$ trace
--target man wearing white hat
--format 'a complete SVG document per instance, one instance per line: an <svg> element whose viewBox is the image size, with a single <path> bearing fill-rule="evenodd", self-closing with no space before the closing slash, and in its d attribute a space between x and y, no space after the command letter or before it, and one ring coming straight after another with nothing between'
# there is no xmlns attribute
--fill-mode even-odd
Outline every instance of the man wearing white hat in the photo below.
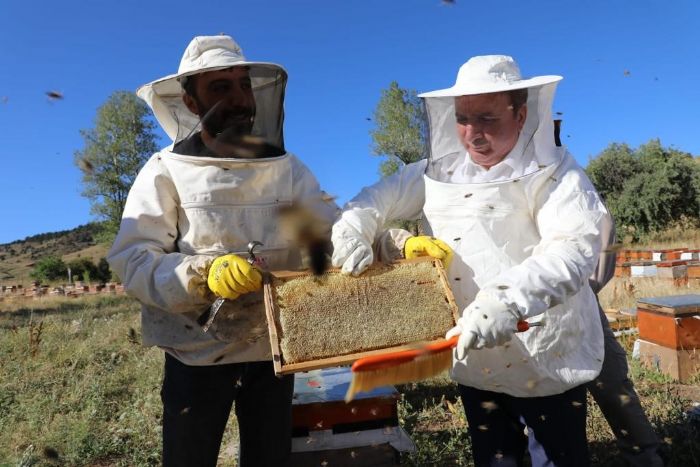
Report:
<svg viewBox="0 0 700 467"><path fill-rule="evenodd" d="M142 303L143 344L157 346L165 350L165 370L161 395L163 403L163 465L214 466L231 408L234 401L240 437L239 465L284 466L291 449L291 407L293 376L279 378L274 375L261 289L263 269L299 268L301 253L291 245L280 227L279 210L302 203L330 226L338 209L320 189L314 176L296 157L285 151L282 131L283 103L287 72L277 64L247 61L231 36L195 36L185 51L177 73L142 86L136 93L146 101L173 144L153 155L140 172L128 196L120 229L108 257L111 267L122 278L126 291ZM226 299L211 327L201 325L216 297ZM250 242L261 242L260 249L248 258Z"/></svg>
<svg viewBox="0 0 700 467"><path fill-rule="evenodd" d="M373 259L372 246L386 224L393 219L415 219L422 215L426 236L410 238L403 247L406 257L426 253L449 260L448 275L455 298L463 313L457 324L446 336L460 335L451 376L458 382L471 432L475 465L520 465L528 441L523 434L524 425L528 428L533 465L588 465L586 434L586 384L599 374L603 359L603 337L596 298L587 280L596 266L601 246L601 231L610 228L612 219L586 175L566 149L554 145L551 107L558 76L542 76L524 80L516 63L510 56L475 56L460 68L454 87L420 95L425 101L429 127L430 158L407 166L358 194L345 208L340 220L333 226L334 264L353 274L360 274ZM518 320L540 325L516 334Z"/></svg>

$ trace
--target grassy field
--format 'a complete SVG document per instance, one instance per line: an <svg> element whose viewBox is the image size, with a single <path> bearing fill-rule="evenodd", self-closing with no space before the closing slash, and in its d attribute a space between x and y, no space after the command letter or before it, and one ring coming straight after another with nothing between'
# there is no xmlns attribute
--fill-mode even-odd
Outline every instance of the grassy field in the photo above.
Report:
<svg viewBox="0 0 700 467"><path fill-rule="evenodd" d="M128 297L106 296L77 299L49 298L16 302L0 301L0 465L130 466L160 465L160 388L163 356L159 350L140 346L138 305ZM418 447L417 452L402 459L405 465L471 465L466 423L455 385L445 378L437 378L426 382L401 386L404 396L399 408L401 422ZM664 452L671 466L700 465L700 431L683 415L693 401L700 401L700 386L673 384L661 374L641 368L632 363L633 376L645 407L664 444ZM611 432L597 408L591 403L588 430L594 465L621 466ZM235 465L234 456L237 434L235 421L232 417L223 443L221 465Z"/></svg>

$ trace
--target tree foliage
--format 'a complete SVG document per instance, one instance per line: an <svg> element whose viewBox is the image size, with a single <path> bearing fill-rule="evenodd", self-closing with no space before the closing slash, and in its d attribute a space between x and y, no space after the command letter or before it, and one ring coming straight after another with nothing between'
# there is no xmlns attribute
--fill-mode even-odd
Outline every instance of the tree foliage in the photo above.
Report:
<svg viewBox="0 0 700 467"><path fill-rule="evenodd" d="M426 121L424 117L423 105L415 90L401 88L396 81L392 81L388 89L382 90L380 99L374 112L374 120L376 127L370 133L373 140L373 145L372 149L375 155L389 157L380 164L380 171L383 176L391 175L402 165L412 163L425 157L425 149Z"/></svg>
<svg viewBox="0 0 700 467"><path fill-rule="evenodd" d="M392 81L387 89L382 90L380 99L374 111L375 128L369 132L373 141L373 154L388 158L380 163L380 172L382 176L388 176L396 172L402 166L420 160L426 156L425 141L427 130L423 104L415 90L401 88L396 81ZM407 220L399 220L393 221L390 226L408 230L415 234L419 234L421 230L419 221Z"/></svg>
<svg viewBox="0 0 700 467"><path fill-rule="evenodd" d="M68 277L67 276L67 269L66 265L61 258L53 255L43 258L36 262L30 276L36 280L42 282L52 281Z"/></svg>
<svg viewBox="0 0 700 467"><path fill-rule="evenodd" d="M71 270L71 274L74 279L78 279L82 278L83 281L88 282L92 280L102 283L109 282L111 279L111 271L105 258L101 258L97 265L87 258L79 258L69 262L67 265Z"/></svg>
<svg viewBox="0 0 700 467"><path fill-rule="evenodd" d="M92 213L105 220L107 230L116 232L119 224L129 190L139 170L147 159L157 150L155 126L147 106L132 93L124 91L117 91L98 109L94 128L81 131L85 144L83 149L75 152L75 162L84 174L82 180L84 187L82 194L90 200Z"/></svg>
<svg viewBox="0 0 700 467"><path fill-rule="evenodd" d="M700 164L692 155L673 148L664 148L658 139L654 139L634 150L623 144L613 143L588 165L586 171L607 205L615 219L618 230L630 234L636 239L652 232L657 232L669 227L678 222L690 222L700 224Z"/></svg>

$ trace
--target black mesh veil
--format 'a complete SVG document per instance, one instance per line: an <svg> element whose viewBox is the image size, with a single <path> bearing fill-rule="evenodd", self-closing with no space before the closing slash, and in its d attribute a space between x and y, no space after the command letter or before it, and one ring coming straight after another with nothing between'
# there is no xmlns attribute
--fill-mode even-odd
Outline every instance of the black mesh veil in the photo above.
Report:
<svg viewBox="0 0 700 467"><path fill-rule="evenodd" d="M207 127L207 120L227 107L227 103L224 99L211 106L206 114L200 116L193 113L188 109L183 100L183 85L187 89L187 81L192 80L192 76L180 76L179 80L171 79L156 82L143 92L150 94L149 98L155 115L174 141L174 151L182 154L227 157L240 157L244 158L277 156L285 153L283 129L284 115L284 101L287 78L286 70L272 63L242 62L234 66L244 68L249 76L254 105L251 128L243 134L239 131L229 131L225 128L220 128L211 135L215 140L213 145L202 143L202 130ZM209 69L203 72L226 70L234 67L223 67L218 69ZM211 146L217 146L217 151L212 152Z"/></svg>

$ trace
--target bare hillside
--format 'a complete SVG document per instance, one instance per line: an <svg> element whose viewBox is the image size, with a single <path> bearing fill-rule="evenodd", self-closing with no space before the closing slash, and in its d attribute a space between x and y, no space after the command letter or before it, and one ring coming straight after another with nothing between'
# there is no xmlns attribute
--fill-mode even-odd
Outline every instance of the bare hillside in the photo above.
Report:
<svg viewBox="0 0 700 467"><path fill-rule="evenodd" d="M98 243L100 228L99 224L91 223L69 230L35 235L6 244L0 244L0 285L28 284L32 281L29 275L35 262L47 256L53 255L61 257L65 262L80 258L88 258L95 262L106 255L109 245Z"/></svg>

